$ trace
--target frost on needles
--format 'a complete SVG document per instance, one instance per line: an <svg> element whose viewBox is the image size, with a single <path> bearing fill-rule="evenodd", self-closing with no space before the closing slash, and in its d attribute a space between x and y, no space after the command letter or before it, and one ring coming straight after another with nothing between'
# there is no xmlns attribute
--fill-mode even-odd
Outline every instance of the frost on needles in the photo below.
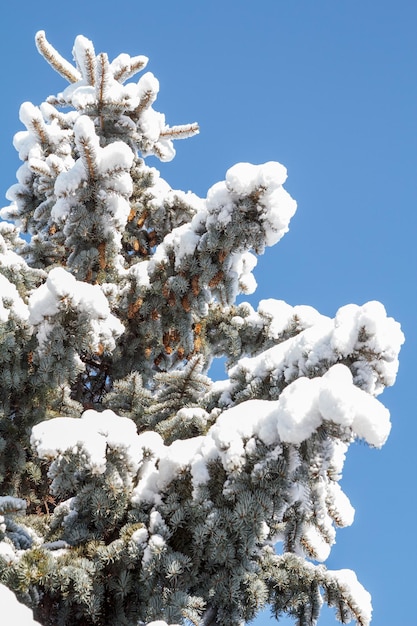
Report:
<svg viewBox="0 0 417 626"><path fill-rule="evenodd" d="M383 445L390 431L389 412L376 397L395 380L403 336L399 326L377 302L341 307L332 320L308 306L291 306L277 299L262 300L256 310L235 297L254 292L256 257L286 234L297 205L284 188L286 168L278 163L237 164L202 198L172 189L144 159L150 154L166 162L174 157L173 141L199 133L196 123L170 127L153 107L160 84L150 72L130 80L147 65L147 57L122 54L112 61L80 35L73 48L75 65L63 59L40 32L35 36L39 52L70 85L38 106L24 102L19 116L26 129L16 134L14 144L23 163L7 196L11 203L1 211L0 242L0 598L21 611L21 625L127 626L175 624L242 626L268 604L276 618L287 613L301 626L316 624L323 601L335 608L336 619L365 626L371 621L371 599L351 570L328 570L323 563L329 555L337 528L353 523L354 510L339 484L348 446L358 438L377 448ZM212 361L218 356L227 359L227 380L214 382L207 376Z"/></svg>

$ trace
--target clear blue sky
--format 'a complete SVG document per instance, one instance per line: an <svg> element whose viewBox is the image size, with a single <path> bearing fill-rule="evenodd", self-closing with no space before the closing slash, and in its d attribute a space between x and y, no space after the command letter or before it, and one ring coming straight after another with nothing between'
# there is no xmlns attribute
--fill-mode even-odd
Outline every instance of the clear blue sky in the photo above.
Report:
<svg viewBox="0 0 417 626"><path fill-rule="evenodd" d="M350 449L342 485L357 510L353 527L338 531L337 543L327 564L332 569L351 567L373 596L375 626L412 624L417 589L415 528L417 469L415 448L417 443L415 390L416 317L417 101L417 6L413 0L206 0L162 0L111 2L107 0L73 0L69 3L24 0L6 3L0 10L0 49L2 56L2 84L0 106L0 195L14 182L18 161L11 143L13 134L20 129L17 110L24 99L38 104L48 95L62 90L64 83L37 54L33 40L36 30L44 29L50 42L69 58L75 36L81 33L94 41L97 52L143 54L150 57L149 69L160 79L161 91L155 108L165 113L170 124L199 121L201 135L177 144L177 159L162 168L163 175L174 188L190 189L202 196L235 162L279 160L289 168L287 188L298 201L298 211L285 238L260 259L256 272L259 288L250 301L272 296L294 304L309 304L331 317L340 305L378 299L402 325L406 337L397 384L380 398L391 410L393 427L390 439L380 452L359 444ZM324 611L318 626L329 626L336 623L331 611ZM255 622L260 626L273 623L266 614Z"/></svg>

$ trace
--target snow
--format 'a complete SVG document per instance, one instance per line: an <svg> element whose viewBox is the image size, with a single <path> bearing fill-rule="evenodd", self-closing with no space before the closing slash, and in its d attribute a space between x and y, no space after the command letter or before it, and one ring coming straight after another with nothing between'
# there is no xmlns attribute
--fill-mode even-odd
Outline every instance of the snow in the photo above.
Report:
<svg viewBox="0 0 417 626"><path fill-rule="evenodd" d="M389 411L376 399L354 385L350 371L345 365L336 364L321 377L312 378L302 377L295 380L283 390L278 400L248 400L223 412L207 435L217 440L219 450L233 444L234 448L239 445L232 439L238 435L248 438L254 434L268 445L281 441L288 443L299 444L310 437L325 420L351 428L355 435L366 440L369 444L378 447L383 446L390 431Z"/></svg>
<svg viewBox="0 0 417 626"><path fill-rule="evenodd" d="M239 291L242 293L249 294L253 293L256 289L257 285L256 280L252 272L257 263L257 257L250 252L241 253L237 252L230 255L227 268L229 272L235 273L237 276L237 283L239 287Z"/></svg>
<svg viewBox="0 0 417 626"><path fill-rule="evenodd" d="M99 173L104 176L117 169L122 169L129 170L132 165L134 157L133 151L122 141L116 141L100 149L99 156ZM124 193L130 196L132 189L132 185L130 177L125 176L122 180L121 176L115 180L112 180L112 183L117 182L119 189L119 193ZM120 185L123 179L123 187Z"/></svg>
<svg viewBox="0 0 417 626"><path fill-rule="evenodd" d="M137 85L138 93L139 98L141 99L145 96L150 95L150 104L155 100L159 91L159 81L151 72L147 72L142 75L138 81Z"/></svg>
<svg viewBox="0 0 417 626"><path fill-rule="evenodd" d="M296 211L297 205L295 201L285 189L281 187L266 192L263 196L261 202L265 206L265 210L261 213L260 218L264 225L266 237L264 242L268 246L272 246L276 244L288 230L289 223Z"/></svg>
<svg viewBox="0 0 417 626"><path fill-rule="evenodd" d="M349 605L354 609L356 614L360 615L362 619L362 623L366 626L371 622L372 614L372 609L371 596L357 579L355 572L349 569L342 569L338 570L328 570L326 577L337 582L344 594L343 594Z"/></svg>
<svg viewBox="0 0 417 626"><path fill-rule="evenodd" d="M10 624L22 626L40 626L39 622L34 620L32 610L20 603L17 599L13 592L4 585L0 583L0 600L2 615L10 619Z"/></svg>
<svg viewBox="0 0 417 626"><path fill-rule="evenodd" d="M130 419L118 416L110 410L106 410L100 413L93 410L86 410L80 419L65 417L54 418L36 425L32 428L31 443L40 458L53 459L67 451L82 447L88 458L87 464L93 473L104 473L106 469L106 448L117 449L123 449L133 472L137 471L142 455L138 443L138 438L134 422Z"/></svg>
<svg viewBox="0 0 417 626"><path fill-rule="evenodd" d="M90 344L93 351L97 351L99 344L111 351L115 346L115 339L123 333L124 327L120 321L111 313L108 301L99 285L91 285L82 281L76 280L74 276L61 267L51 269L45 283L33 291L29 299L29 322L37 327L38 340L42 351L51 326L50 318L65 310L70 309L87 314L90 322Z"/></svg>
<svg viewBox="0 0 417 626"><path fill-rule="evenodd" d="M125 70L127 72L126 68L130 68L133 63L140 63L142 67L140 68L143 69L147 64L149 59L145 56L141 55L131 58L128 54L124 53L120 53L110 64L110 68L114 76Z"/></svg>
<svg viewBox="0 0 417 626"><path fill-rule="evenodd" d="M148 168L149 173L152 175L152 180L153 182L151 187L149 190L153 196L152 204L156 207L162 204L166 197L172 190L169 184L160 176L160 172L155 168Z"/></svg>
<svg viewBox="0 0 417 626"><path fill-rule="evenodd" d="M91 74L95 75L96 61L96 56L92 42L82 35L78 35L75 39L72 52L78 68L80 70L84 80L88 80Z"/></svg>
<svg viewBox="0 0 417 626"><path fill-rule="evenodd" d="M331 543L325 540L325 539L316 526L312 525L309 525L303 529L303 539L307 544L308 546L312 548L313 554L311 555L316 561L323 562L329 557L331 549Z"/></svg>
<svg viewBox="0 0 417 626"><path fill-rule="evenodd" d="M347 367L341 364L336 364L324 375L319 398L319 408L323 419L335 422L343 426L351 427L358 437L362 438L375 447L380 447L385 443L391 428L389 411L375 398L357 387L353 384L351 372Z"/></svg>
<svg viewBox="0 0 417 626"><path fill-rule="evenodd" d="M71 164L67 159L65 170L60 172L55 181L54 189L56 200L51 212L52 218L57 221L64 221L71 210L72 206L77 204L77 192L88 183L92 183L91 177L100 179L100 183L97 187L96 198L103 203L107 213L109 223L104 225L110 232L125 225L130 211L130 206L128 200L132 192L133 186L132 180L129 172L135 155L131 149L122 141L116 141L102 148L95 130L94 122L87 115L81 115L74 125L75 140L81 157Z"/></svg>
<svg viewBox="0 0 417 626"><path fill-rule="evenodd" d="M0 558L8 563L13 563L11 562L17 561L17 556L13 546L6 541L0 541ZM6 526L4 523L4 517L0 515L1 528L3 532L6 530Z"/></svg>
<svg viewBox="0 0 417 626"><path fill-rule="evenodd" d="M42 114L39 108L34 105L30 102L24 102L20 107L19 114L19 118L22 123L29 129L35 132L38 127L43 128L45 124Z"/></svg>
<svg viewBox="0 0 417 626"><path fill-rule="evenodd" d="M180 471L192 465L199 456L204 437L200 436L193 438L175 441L169 446L165 447L159 461L158 468L158 473L157 484L158 490L163 490L171 481L173 476L178 475Z"/></svg>
<svg viewBox="0 0 417 626"><path fill-rule="evenodd" d="M151 535L150 540L149 538L148 544L144 551L142 562L143 566L150 562L153 556L162 552L166 545L164 538L160 535L156 533L156 534Z"/></svg>
<svg viewBox="0 0 417 626"><path fill-rule="evenodd" d="M75 79L81 78L77 69L70 63L60 55L57 52L49 43L46 39L44 30L38 30L35 37L35 42L38 50L50 64L50 58L58 60L65 73ZM45 55L43 51L46 51L46 55Z"/></svg>
<svg viewBox="0 0 417 626"><path fill-rule="evenodd" d="M150 287L150 281L148 269L149 261L145 260L134 264L129 268L128 273L135 277L137 284L141 287L145 288L145 289Z"/></svg>
<svg viewBox="0 0 417 626"><path fill-rule="evenodd" d="M18 131L13 138L13 144L18 153L20 160L24 161L30 157L37 157L41 158L42 154L41 145L40 147L38 138L30 132L26 131ZM9 189L6 196L10 200ZM20 183L21 182L19 174L17 177ZM16 185L12 185L10 189L13 189ZM20 171L23 166L21 166Z"/></svg>
<svg viewBox="0 0 417 626"><path fill-rule="evenodd" d="M381 393L386 386L394 383L398 367L398 354L404 338L399 324L386 315L384 307L379 303L367 303L362 306L349 305L338 310L334 320L317 314L316 322L310 310L309 315L311 325L296 335L264 351L258 356L241 358L237 364L228 371L232 382L243 374L248 384L255 379L269 377L279 380L282 376L287 383L299 376L321 368L323 363L334 363L353 354L355 357L353 367L355 384L374 395Z"/></svg>
<svg viewBox="0 0 417 626"><path fill-rule="evenodd" d="M88 180L88 174L81 159L78 159L68 171L64 171L59 174L55 181L54 192L59 200L59 197L73 194L82 184ZM53 218L56 219L61 216L56 208L54 206L53 213Z"/></svg>
<svg viewBox="0 0 417 626"><path fill-rule="evenodd" d="M329 482L327 486L327 504L329 512L333 519L337 520L339 526L347 527L353 524L355 514L355 510L345 493L342 490L339 484L335 482Z"/></svg>
<svg viewBox="0 0 417 626"><path fill-rule="evenodd" d="M208 224L217 220L220 224L226 225L231 221L234 205L232 197L224 182L217 182L208 190L206 204L209 215L214 215L216 219L208 220Z"/></svg>
<svg viewBox="0 0 417 626"><path fill-rule="evenodd" d="M258 188L263 187L272 189L281 185L286 181L287 173L286 167L277 162L268 162L262 165L254 165L250 163L237 163L226 172L226 185L227 189L241 196L248 195Z"/></svg>
<svg viewBox="0 0 417 626"><path fill-rule="evenodd" d="M11 319L26 322L29 317L29 311L27 306L19 294L15 286L4 276L0 273L0 322L4 323ZM2 263L2 257L6 256L0 253L0 266ZM11 259L7 254L7 260Z"/></svg>
<svg viewBox="0 0 417 626"><path fill-rule="evenodd" d="M159 620L155 620L157 621L153 621L147 624L147 626L168 626L168 625L165 621ZM172 626L180 626L177 624L172 624L174 625L169 625Z"/></svg>
<svg viewBox="0 0 417 626"><path fill-rule="evenodd" d="M277 429L281 440L290 443L298 444L310 437L322 423L322 418L318 406L318 402L320 386L320 379L310 379L301 377L286 387L281 394L279 399L276 404L277 412Z"/></svg>
<svg viewBox="0 0 417 626"><path fill-rule="evenodd" d="M145 544L149 538L149 534L146 528L142 527L134 531L131 536L131 541L138 544Z"/></svg>
<svg viewBox="0 0 417 626"><path fill-rule="evenodd" d="M255 450L257 438L268 446L277 448L283 442L298 445L311 436L325 420L352 430L353 435L364 439L371 445L379 447L385 442L390 429L389 412L379 401L354 385L350 371L345 365L335 364L324 376L311 379L300 377L287 386L277 400L250 399L224 411L206 435L177 441L166 447L158 433L146 432L138 435L133 421L118 416L109 410L99 413L92 410L86 411L81 418L55 418L37 425L33 428L31 441L40 458L55 458L66 451L82 446L88 458L88 465L94 473L103 473L106 468L106 448L125 450L132 473L140 471L140 479L132 494L132 503L148 502L157 503L160 499L160 494L182 470L190 469L194 489L208 480L207 463L217 457L228 472L238 472L244 464L248 450ZM337 488L330 493L328 506L344 526L353 520L353 508ZM334 469L339 470L343 464L345 449L335 447Z"/></svg>
<svg viewBox="0 0 417 626"><path fill-rule="evenodd" d="M203 231L218 230L220 226L227 226L232 219L233 213L241 210L239 203L242 198L258 189L261 193L257 203L258 217L265 227L264 237L266 245L272 245L287 232L289 222L296 209L296 202L283 190L281 185L286 176L286 169L278 163L271 162L261 165L239 164L227 172L226 181L217 183L210 188L205 203L195 196L191 200L192 206L196 209L196 213L190 222L173 229L156 249L148 268L151 274L157 266L169 262L170 254L174 254L174 267L178 270L186 257L196 254ZM251 270L256 266L257 259L250 251L240 249L228 255L223 269L236 280L228 286L228 297L231 302L239 292L251 294L255 289L257 284ZM159 191L157 178L155 198L160 201L169 201L170 190L163 184ZM189 201L188 196L185 201Z"/></svg>
<svg viewBox="0 0 417 626"><path fill-rule="evenodd" d="M369 351L377 356L372 360L372 365L383 380L386 386L393 385L398 369L398 354L404 339L400 324L392 318L387 316L384 306L379 302L371 301L362 306L351 304L340 308L335 316L334 330L331 342L331 346L343 356L350 354L365 345ZM364 362L357 375L360 380L365 382L369 377L369 369ZM384 388L377 384L371 393L380 393Z"/></svg>
<svg viewBox="0 0 417 626"><path fill-rule="evenodd" d="M209 213L216 213L218 218L222 223L227 224L230 219L230 212L236 201L258 191L259 195L258 203L259 219L264 224L265 232L265 244L271 246L278 242L288 230L289 222L296 210L297 204L282 186L287 176L287 169L278 162L268 162L260 165L255 165L248 163L238 163L228 170L226 174L226 179L224 183L218 183L209 191L208 200Z"/></svg>

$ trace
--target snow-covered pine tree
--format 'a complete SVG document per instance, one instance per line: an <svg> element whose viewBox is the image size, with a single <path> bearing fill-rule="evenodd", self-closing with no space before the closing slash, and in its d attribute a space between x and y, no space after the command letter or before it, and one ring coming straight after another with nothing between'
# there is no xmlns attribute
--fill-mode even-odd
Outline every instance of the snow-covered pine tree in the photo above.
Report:
<svg viewBox="0 0 417 626"><path fill-rule="evenodd" d="M27 129L16 134L14 143L23 163L7 195L12 204L1 211L0 236L0 582L14 592L43 626L131 626L156 622L240 626L268 604L275 615L290 614L300 626L316 624L323 600L335 608L338 621L366 626L371 618L370 597L350 570L330 571L323 564L335 539L335 528L351 524L354 511L338 483L349 444L358 438L377 448L384 444L390 429L389 413L375 397L395 379L403 333L379 302L343 306L332 320L307 306L292 306L275 299L262 300L256 312L248 303L236 304L237 294L254 292L256 256L283 237L297 205L283 187L287 170L278 163L234 165L204 198L174 190L143 159L152 154L167 162L174 157L173 140L197 134L197 124L168 127L164 116L153 109L159 83L151 73L129 80L146 66L147 58L122 54L110 62L106 54L96 54L92 42L79 35L74 46L75 66L60 56L40 31L35 38L41 55L71 84L39 106L23 103L19 117ZM212 383L207 374L214 357L226 357L228 379Z"/></svg>

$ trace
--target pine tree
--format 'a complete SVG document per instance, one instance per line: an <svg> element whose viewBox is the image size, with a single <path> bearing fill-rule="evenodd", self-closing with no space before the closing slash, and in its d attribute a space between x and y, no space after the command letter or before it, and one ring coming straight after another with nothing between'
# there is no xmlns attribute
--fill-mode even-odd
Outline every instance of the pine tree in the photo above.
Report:
<svg viewBox="0 0 417 626"><path fill-rule="evenodd" d="M354 511L339 485L345 455L350 444L358 438L377 448L383 445L390 431L389 413L375 396L395 380L403 334L379 302L343 306L333 320L306 306L292 306L275 299L262 300L256 310L236 297L254 292L256 256L284 236L297 205L283 187L287 171L280 163L236 164L203 198L172 189L145 160L150 154L166 162L174 157L173 141L198 134L197 123L171 127L153 107L160 86L151 72L131 81L147 65L147 57L122 54L112 61L83 36L75 38L73 65L60 56L40 31L35 38L39 52L69 84L59 95L48 97L39 107L24 102L19 116L26 129L16 134L14 144L23 163L7 196L12 203L1 211L0 244L0 582L15 593L42 626L130 626L153 623L190 623L202 626L239 626L269 604L275 616L292 615L299 626L316 625L322 603L335 607L337 620L367 626L371 617L370 597L350 570L329 571L324 564L335 538L335 528L352 524ZM226 359L227 380L214 382L209 377L211 362L220 356Z"/></svg>

